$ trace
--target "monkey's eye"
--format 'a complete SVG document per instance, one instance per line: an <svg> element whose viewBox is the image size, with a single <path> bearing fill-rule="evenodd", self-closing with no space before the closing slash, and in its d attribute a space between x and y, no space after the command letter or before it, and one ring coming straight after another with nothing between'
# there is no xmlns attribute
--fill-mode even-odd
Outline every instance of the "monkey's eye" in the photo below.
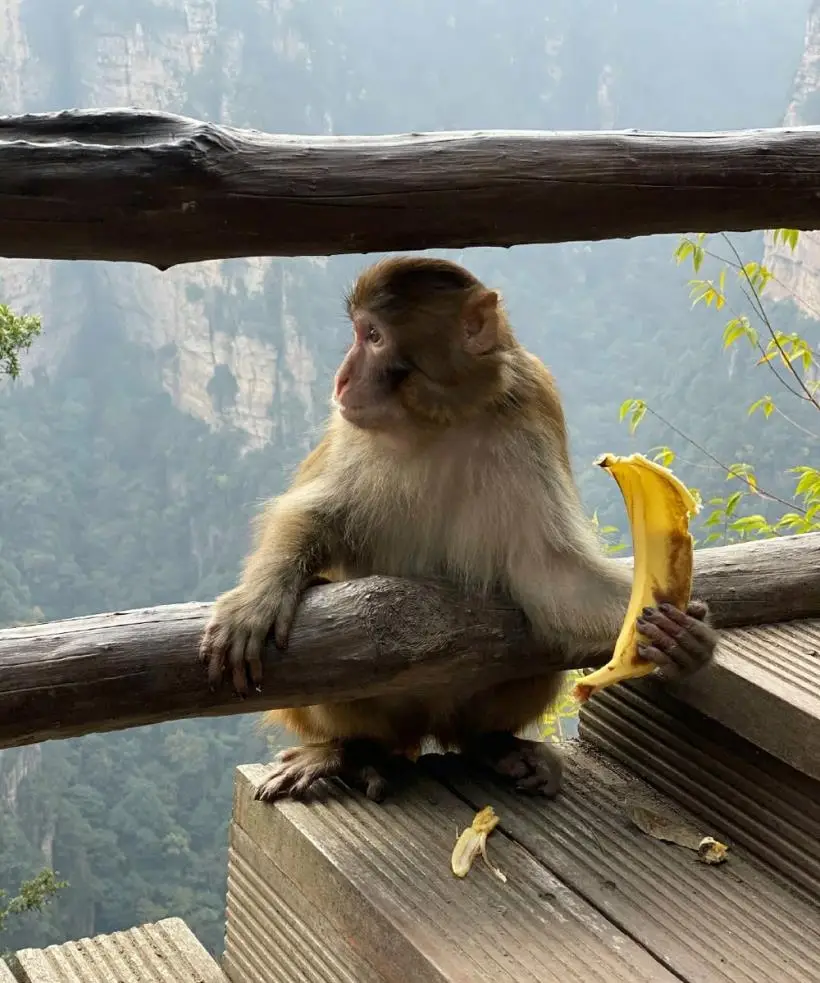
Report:
<svg viewBox="0 0 820 983"><path fill-rule="evenodd" d="M373 326L370 326L367 333L367 340L371 343L375 345L379 345L382 341L382 336L378 329Z"/></svg>

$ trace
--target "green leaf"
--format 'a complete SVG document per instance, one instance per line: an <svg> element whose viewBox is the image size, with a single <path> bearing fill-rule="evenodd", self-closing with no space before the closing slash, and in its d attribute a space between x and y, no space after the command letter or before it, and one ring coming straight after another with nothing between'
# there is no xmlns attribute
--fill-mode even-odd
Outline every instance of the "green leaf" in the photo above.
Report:
<svg viewBox="0 0 820 983"><path fill-rule="evenodd" d="M725 511L727 516L731 516L734 512L737 505L745 493L742 491L736 491L729 496L726 504Z"/></svg>
<svg viewBox="0 0 820 983"><path fill-rule="evenodd" d="M745 337L753 347L757 345L758 341L758 336L757 332L750 324L748 317L742 315L732 319L725 325L723 333L723 345L724 349L728 348L740 338Z"/></svg>
<svg viewBox="0 0 820 983"><path fill-rule="evenodd" d="M630 434L634 434L637 428L644 417L647 407L645 402L641 400L635 400L631 413L629 428Z"/></svg>
<svg viewBox="0 0 820 983"><path fill-rule="evenodd" d="M741 517L733 521L730 526L733 530L746 532L751 531L758 531L769 528L769 524L763 515L756 514L749 516Z"/></svg>
<svg viewBox="0 0 820 983"><path fill-rule="evenodd" d="M675 250L674 257L678 265L691 255L695 246L689 239L683 239Z"/></svg>
<svg viewBox="0 0 820 983"><path fill-rule="evenodd" d="M775 405L770 395L766 395L751 404L748 410L748 415L753 415L758 409L762 409L765 419L769 417L775 409Z"/></svg>
<svg viewBox="0 0 820 983"><path fill-rule="evenodd" d="M775 229L772 233L773 244L776 245L780 241L789 246L792 252L796 249L799 239L799 230L793 229Z"/></svg>
<svg viewBox="0 0 820 983"><path fill-rule="evenodd" d="M779 527L789 528L801 525L805 522L805 517L797 513L786 513L780 518L776 524Z"/></svg>
<svg viewBox="0 0 820 983"><path fill-rule="evenodd" d="M675 452L668 447L664 446L659 446L651 449L650 453L654 452L653 459L654 461L662 464L662 466L669 468L674 461L676 456Z"/></svg>

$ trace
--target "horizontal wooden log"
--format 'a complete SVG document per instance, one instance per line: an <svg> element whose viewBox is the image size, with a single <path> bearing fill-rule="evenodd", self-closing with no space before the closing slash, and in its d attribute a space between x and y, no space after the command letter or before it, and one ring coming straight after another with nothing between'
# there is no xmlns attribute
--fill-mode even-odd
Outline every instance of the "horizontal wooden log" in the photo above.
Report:
<svg viewBox="0 0 820 983"><path fill-rule="evenodd" d="M820 228L820 130L816 127L704 133L487 131L352 137L274 135L232 128L165 113L114 109L0 117L0 251L4 257L136 261L164 268L185 262L250 255L296 256L596 240L688 231L738 231L777 227Z"/></svg>
<svg viewBox="0 0 820 983"><path fill-rule="evenodd" d="M193 716L211 716L386 694L397 690L421 692L457 683L464 690L532 674L534 663L546 667L552 664L535 650L522 614L501 600L478 604L443 585L377 577L321 587L308 591L298 612L288 650L280 653L271 645L265 656L263 692L241 701L227 684L212 694L195 653L211 604L185 604L106 614L0 631L0 748ZM695 594L710 601L718 628L820 616L820 533L728 547L698 550L695 559ZM573 668L556 656L556 668Z"/></svg>

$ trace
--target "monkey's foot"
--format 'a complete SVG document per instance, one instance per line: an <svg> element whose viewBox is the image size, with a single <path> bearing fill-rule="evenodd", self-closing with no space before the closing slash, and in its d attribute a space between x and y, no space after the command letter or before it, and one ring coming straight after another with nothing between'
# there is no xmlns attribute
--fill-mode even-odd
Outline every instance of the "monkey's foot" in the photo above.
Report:
<svg viewBox="0 0 820 983"><path fill-rule="evenodd" d="M388 783L384 775L388 759L387 753L377 742L365 739L334 741L285 749L278 755L275 765L257 791L255 797L266 802L285 797L300 798L320 779L339 777L350 786L360 789L373 801L382 801L388 790Z"/></svg>
<svg viewBox="0 0 820 983"><path fill-rule="evenodd" d="M464 755L490 770L498 777L507 782L513 782L516 790L528 794L540 794L553 798L561 789L563 777L563 761L558 751L551 744L522 739L506 732L494 732L480 737L463 750Z"/></svg>

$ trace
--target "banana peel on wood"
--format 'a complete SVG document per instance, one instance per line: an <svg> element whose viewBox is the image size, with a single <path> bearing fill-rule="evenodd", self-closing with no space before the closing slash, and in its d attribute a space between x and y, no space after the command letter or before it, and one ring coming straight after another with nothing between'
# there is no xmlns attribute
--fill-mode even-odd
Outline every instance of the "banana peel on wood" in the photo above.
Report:
<svg viewBox="0 0 820 983"><path fill-rule="evenodd" d="M655 665L639 655L637 647L641 638L635 624L644 607L655 607L665 602L685 611L690 599L693 571L693 540L689 530L689 518L698 511L698 503L686 487L669 469L638 454L627 456L605 454L595 462L614 477L624 498L633 542L634 565L632 590L625 618L610 661L603 667L583 677L572 691L579 701L584 702L597 691L621 681L646 675L653 671Z"/></svg>
<svg viewBox="0 0 820 983"><path fill-rule="evenodd" d="M471 825L459 835L451 856L451 869L456 876L462 878L466 876L470 869L475 858L480 854L489 868L501 881L506 882L507 878L502 871L491 863L487 854L486 844L488 836L498 824L500 820L491 806L486 806L476 814Z"/></svg>

